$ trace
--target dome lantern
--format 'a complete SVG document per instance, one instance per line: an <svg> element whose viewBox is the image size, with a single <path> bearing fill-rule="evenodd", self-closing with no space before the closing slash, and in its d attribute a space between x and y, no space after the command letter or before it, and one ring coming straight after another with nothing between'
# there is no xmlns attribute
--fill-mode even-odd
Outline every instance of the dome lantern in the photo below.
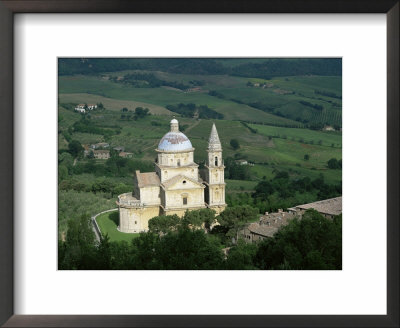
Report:
<svg viewBox="0 0 400 328"><path fill-rule="evenodd" d="M170 128L171 126L170 131L173 132L179 132L179 124L178 120L177 120L174 118L173 118L170 123Z"/></svg>

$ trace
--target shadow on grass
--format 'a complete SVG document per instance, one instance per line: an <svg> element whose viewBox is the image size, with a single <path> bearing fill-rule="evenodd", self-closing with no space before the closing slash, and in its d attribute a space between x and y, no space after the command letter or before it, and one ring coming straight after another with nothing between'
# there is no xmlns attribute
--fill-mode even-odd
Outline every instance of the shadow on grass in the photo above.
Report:
<svg viewBox="0 0 400 328"><path fill-rule="evenodd" d="M112 220L115 224L117 227L119 224L119 212L117 211L115 212L111 212L109 215L109 219Z"/></svg>

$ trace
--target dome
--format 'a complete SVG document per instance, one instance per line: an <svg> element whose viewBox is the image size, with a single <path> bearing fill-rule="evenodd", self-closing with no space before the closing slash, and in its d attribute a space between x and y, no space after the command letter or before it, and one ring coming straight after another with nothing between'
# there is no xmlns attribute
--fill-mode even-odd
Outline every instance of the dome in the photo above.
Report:
<svg viewBox="0 0 400 328"><path fill-rule="evenodd" d="M160 141L158 146L158 150L163 151L179 151L190 150L193 148L191 143L187 136L181 132L177 131L179 132L170 132L166 133Z"/></svg>

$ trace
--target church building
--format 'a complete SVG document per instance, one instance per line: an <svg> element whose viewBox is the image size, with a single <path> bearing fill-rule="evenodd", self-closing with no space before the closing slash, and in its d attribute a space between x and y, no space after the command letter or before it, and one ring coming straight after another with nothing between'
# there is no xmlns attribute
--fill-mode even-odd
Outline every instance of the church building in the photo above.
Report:
<svg viewBox="0 0 400 328"><path fill-rule="evenodd" d="M119 210L119 231L129 233L135 233L148 230L148 221L155 216L176 214L181 218L186 211L208 208L212 209L218 214L226 208L225 199L224 165L222 158L222 146L214 123L212 127L207 148L208 154L205 169L199 170L199 165L194 162L194 148L186 135L179 131L179 122L174 118L170 123L170 131L163 136L156 150L158 154L155 166L155 172L143 173L136 171L134 179L134 187L132 192L119 195L117 203Z"/></svg>

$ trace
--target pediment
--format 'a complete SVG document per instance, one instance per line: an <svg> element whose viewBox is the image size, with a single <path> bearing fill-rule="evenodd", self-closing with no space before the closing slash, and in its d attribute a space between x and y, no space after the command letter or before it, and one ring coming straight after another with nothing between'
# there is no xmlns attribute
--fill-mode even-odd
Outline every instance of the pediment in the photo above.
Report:
<svg viewBox="0 0 400 328"><path fill-rule="evenodd" d="M204 188L204 185L200 182L194 180L194 179L187 177L183 175L179 175L163 182L163 185L165 189L170 190L178 190L187 189L200 188Z"/></svg>

